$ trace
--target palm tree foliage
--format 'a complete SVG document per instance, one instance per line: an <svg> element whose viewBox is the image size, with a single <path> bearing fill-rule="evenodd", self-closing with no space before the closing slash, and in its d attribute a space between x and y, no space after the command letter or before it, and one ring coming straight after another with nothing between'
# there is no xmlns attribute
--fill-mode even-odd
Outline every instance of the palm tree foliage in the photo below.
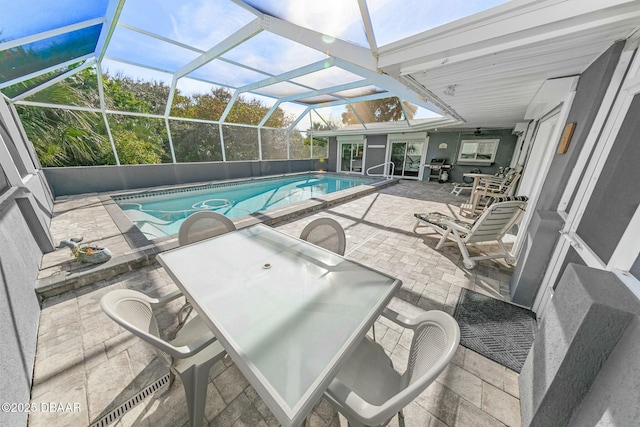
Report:
<svg viewBox="0 0 640 427"><path fill-rule="evenodd" d="M33 143L41 163L44 167L63 166L82 166L116 164L102 113L79 111L69 108L50 108L16 105L28 136ZM222 161L219 125L171 119L171 117L218 121L233 95L228 89L218 88L208 93L184 94L176 90L170 111L170 128L177 162ZM165 119L111 113L106 116L121 164L138 164L172 162ZM137 80L124 76L104 73L102 82L107 110L159 115L164 115L170 88L163 82ZM88 68L31 96L26 100L65 106L99 108L98 80L95 69ZM228 160L255 160L258 156L257 129L223 125L226 152ZM271 108L260 101L239 96L225 122L257 125ZM286 115L279 107L264 125L283 128L293 122L294 118Z"/></svg>

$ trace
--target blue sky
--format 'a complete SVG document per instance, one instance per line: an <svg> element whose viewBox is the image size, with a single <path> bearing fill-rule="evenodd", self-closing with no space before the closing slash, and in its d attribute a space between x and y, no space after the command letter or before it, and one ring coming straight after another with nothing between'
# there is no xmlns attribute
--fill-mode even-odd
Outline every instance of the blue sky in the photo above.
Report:
<svg viewBox="0 0 640 427"><path fill-rule="evenodd" d="M255 19L255 15L228 0L126 0L119 22L131 25L192 47L187 49L120 27L113 34L103 67L112 73L120 73L136 78L171 83L171 74ZM189 75L232 87L238 87L327 58L326 54L268 32L264 31L224 54L225 58L259 70L263 73L246 69L218 60L213 61ZM367 0L378 47L506 2L503 0L453 0L436 2L427 0ZM364 46L369 47L356 0L245 0L251 5L270 14L308 28ZM104 15L108 0L61 0L46 3L46 13L43 13L42 0L24 0L20 8L12 7L12 12L0 18L0 37L12 39ZM358 79L349 73L334 68L332 73L314 73L297 81L317 89L333 84L347 83ZM192 79L180 79L178 87L183 93L196 93L212 87ZM285 95L294 91L295 85L282 85L264 89L264 94ZM118 59L157 68L166 72L137 67L110 59ZM345 107L331 107L333 116ZM420 110L419 116L428 117L430 113ZM0 0L4 4L12 0Z"/></svg>

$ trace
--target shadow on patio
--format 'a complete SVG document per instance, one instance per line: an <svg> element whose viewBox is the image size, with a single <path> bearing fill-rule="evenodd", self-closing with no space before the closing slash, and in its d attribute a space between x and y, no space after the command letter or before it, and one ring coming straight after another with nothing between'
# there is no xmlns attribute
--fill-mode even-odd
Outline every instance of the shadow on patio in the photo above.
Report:
<svg viewBox="0 0 640 427"><path fill-rule="evenodd" d="M154 263L44 300L41 318L31 402L79 402L81 411L72 413L33 413L29 419L29 426L88 425L96 422L167 372L152 349L110 320L100 309L99 298L113 289L132 288L153 296L166 295L177 288L159 264ZM412 213L436 210L451 215L464 198L449 194L452 185L404 181L375 193L276 225L281 231L297 237L306 224L317 217L328 216L340 222L347 234L347 257L397 277L403 281L402 287L390 307L410 317L430 308L453 313L462 287L496 298L508 300L508 283L513 269L502 260L480 261L474 270L464 269L456 243L447 244L440 253L434 249L438 236L434 234L416 235L411 231L415 220ZM460 346L452 363L428 389L405 409L406 426L519 426L518 374L472 351ZM228 358L212 367L205 416L210 426L277 426L278 422L234 364ZM129 411L113 425L149 426L153 425L182 426L188 423L184 392L178 378L170 390L165 386ZM381 317L376 324L376 337L391 357L397 370L405 369L412 333ZM306 421L309 426L346 426L346 421L322 399ZM55 217L52 226L56 238L90 228L82 224L82 215L78 213L77 222L56 223L63 215ZM158 320L164 332L175 326L177 312L183 303L181 299L168 304L167 310ZM484 244L474 251L490 249ZM390 425L398 425L395 418Z"/></svg>

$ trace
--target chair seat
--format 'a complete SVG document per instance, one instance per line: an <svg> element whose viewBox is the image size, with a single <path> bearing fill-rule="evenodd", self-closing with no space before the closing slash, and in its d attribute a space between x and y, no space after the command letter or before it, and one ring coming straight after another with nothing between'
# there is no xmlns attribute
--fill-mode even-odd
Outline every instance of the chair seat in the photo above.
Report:
<svg viewBox="0 0 640 427"><path fill-rule="evenodd" d="M196 315L185 324L177 333L175 338L170 343L177 347L183 346L203 337L214 337L213 333L200 317Z"/></svg>
<svg viewBox="0 0 640 427"><path fill-rule="evenodd" d="M212 360L216 361L222 359L226 353L219 341L215 341L201 351L188 358L175 360L172 367L179 375L185 372L193 366L200 366L205 364Z"/></svg>
<svg viewBox="0 0 640 427"><path fill-rule="evenodd" d="M447 227L444 221L450 221L459 225L471 231L472 224L440 213L434 212L430 213L417 213L413 215L419 220L436 226L442 229L446 229Z"/></svg>
<svg viewBox="0 0 640 427"><path fill-rule="evenodd" d="M370 404L375 405L381 405L397 394L402 389L401 382L401 375L393 369L389 358L381 346L366 337L357 348L355 352L346 362L336 376L337 381L332 382L327 389L327 393L339 395L344 389L342 385L346 386Z"/></svg>

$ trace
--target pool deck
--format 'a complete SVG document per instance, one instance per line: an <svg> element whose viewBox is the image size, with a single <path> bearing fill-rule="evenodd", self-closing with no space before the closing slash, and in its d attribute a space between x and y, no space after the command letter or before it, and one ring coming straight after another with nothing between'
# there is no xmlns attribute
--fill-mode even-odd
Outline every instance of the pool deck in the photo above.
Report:
<svg viewBox="0 0 640 427"><path fill-rule="evenodd" d="M154 260L156 253L177 246L176 238L144 248L131 248L96 194L56 201L51 230L56 241L78 235L111 249L115 259L101 265L87 267L73 260L69 249L61 249L46 255L43 261L40 282L45 283L57 274L71 280L49 293L41 286L43 300L32 391L32 402L78 402L82 410L75 413L33 413L29 419L29 426L91 425L167 372L151 350L103 314L98 303L101 296L113 289L126 288L136 289L153 296L165 295L177 289L167 274ZM483 260L472 270L465 269L457 246L452 242L439 251L434 250L440 236L428 232L412 233L415 212L437 211L455 216L464 198L450 194L451 184L403 181L349 200L276 222L273 227L297 237L303 227L317 217L332 217L342 224L347 236L346 256L399 278L404 284L389 306L410 317L428 309L442 309L452 314L462 287L499 299L508 300L508 283L513 269L501 260ZM405 409L406 426L520 426L518 374L464 347L459 347L453 362L430 387ZM211 369L205 418L209 426L278 426L277 421L233 363L225 359ZM164 387L145 399L113 424L119 426L187 426L186 404L181 384L177 381L171 388ZM376 336L400 371L405 367L412 334L381 318L376 324ZM325 400L321 400L305 422L308 427L346 426L346 422ZM179 300L173 302L159 320L163 332L175 325L175 314L182 304ZM471 254L493 249L493 245L478 245ZM396 418L389 425L398 426ZM124 262L109 265L116 259Z"/></svg>
<svg viewBox="0 0 640 427"><path fill-rule="evenodd" d="M50 231L56 243L78 236L84 236L83 244L94 244L108 248L112 254L112 259L105 263L96 265L82 263L74 259L69 249L63 248L44 255L36 286L38 294L46 298L102 280L152 263L158 253L178 247L177 236L169 236L149 241L110 197L118 192L67 197L63 197L56 200ZM388 186L396 184L398 180L386 180L370 185L363 185L262 212L249 215L233 220L237 228L243 228L258 223L272 225L341 203L372 193Z"/></svg>

